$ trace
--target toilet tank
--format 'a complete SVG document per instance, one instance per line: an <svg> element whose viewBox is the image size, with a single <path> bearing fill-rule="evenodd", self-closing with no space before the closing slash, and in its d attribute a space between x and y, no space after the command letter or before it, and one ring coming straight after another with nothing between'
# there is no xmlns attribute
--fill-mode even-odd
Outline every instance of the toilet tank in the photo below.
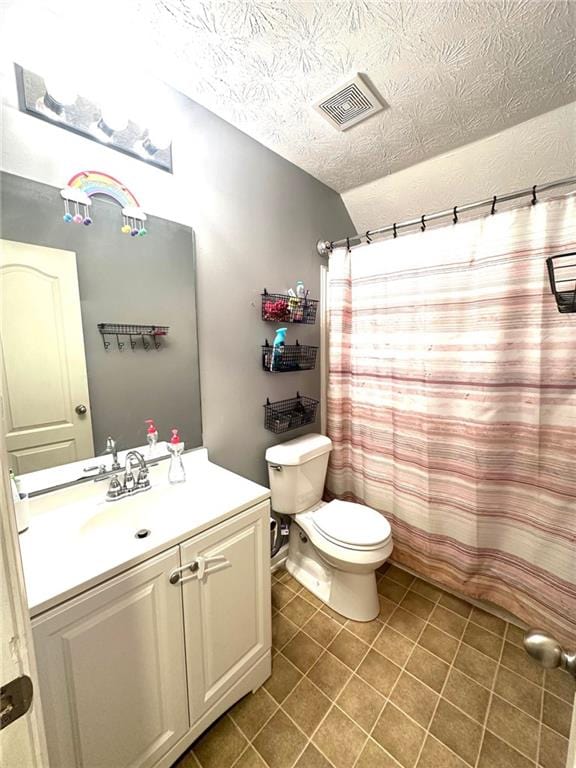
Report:
<svg viewBox="0 0 576 768"><path fill-rule="evenodd" d="M329 455L333 445L328 437L318 434L309 434L266 449L266 455L271 493L272 509L278 513L294 515L308 509L321 500L323 492Z"/></svg>

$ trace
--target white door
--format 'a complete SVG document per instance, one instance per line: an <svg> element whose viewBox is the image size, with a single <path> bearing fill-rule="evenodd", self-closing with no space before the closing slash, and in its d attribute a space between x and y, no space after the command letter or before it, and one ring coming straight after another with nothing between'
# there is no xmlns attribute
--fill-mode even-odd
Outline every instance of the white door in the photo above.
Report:
<svg viewBox="0 0 576 768"><path fill-rule="evenodd" d="M0 488L0 685L5 686L14 680L29 676L33 685L32 703L29 711L0 730L0 765L12 768L48 768L43 726L33 652L31 628L27 605L16 530L16 523L8 481L7 458L0 414L0 467L1 471ZM2 702L2 710L7 706L6 702Z"/></svg>
<svg viewBox="0 0 576 768"><path fill-rule="evenodd" d="M151 768L189 729L181 593L169 583L169 573L180 564L178 546L174 548L33 620L33 631L40 678L40 693L44 711L50 763L53 768L128 768Z"/></svg>
<svg viewBox="0 0 576 768"><path fill-rule="evenodd" d="M6 404L7 431L6 440L12 468L18 475L90 457L94 454L78 281L75 253L0 239L0 338L2 349L2 373Z"/></svg>
<svg viewBox="0 0 576 768"><path fill-rule="evenodd" d="M271 618L270 598L269 504L264 502L180 546L182 565L192 564L196 571L190 574L183 572L182 582L186 647L187 651L190 718L192 724L224 695L227 690L270 648ZM198 563L205 569L203 578Z"/></svg>

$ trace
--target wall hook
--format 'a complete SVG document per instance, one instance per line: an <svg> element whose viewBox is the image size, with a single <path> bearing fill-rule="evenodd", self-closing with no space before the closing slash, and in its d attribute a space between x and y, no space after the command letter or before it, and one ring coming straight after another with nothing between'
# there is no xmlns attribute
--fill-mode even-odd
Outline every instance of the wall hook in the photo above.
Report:
<svg viewBox="0 0 576 768"><path fill-rule="evenodd" d="M421 231L423 232L426 230L425 215L424 213L421 218Z"/></svg>
<svg viewBox="0 0 576 768"><path fill-rule="evenodd" d="M453 211L453 222L454 224L458 223L457 207L455 204Z"/></svg>
<svg viewBox="0 0 576 768"><path fill-rule="evenodd" d="M537 201L536 190L536 186L538 185L534 184L532 188L532 197L531 204L534 205L539 201Z"/></svg>
<svg viewBox="0 0 576 768"><path fill-rule="evenodd" d="M494 215L496 211L496 207L497 197L495 194L493 197L491 209L491 215Z"/></svg>
<svg viewBox="0 0 576 768"><path fill-rule="evenodd" d="M398 235L397 230L397 225L395 222L393 225L393 235L394 239L396 239Z"/></svg>

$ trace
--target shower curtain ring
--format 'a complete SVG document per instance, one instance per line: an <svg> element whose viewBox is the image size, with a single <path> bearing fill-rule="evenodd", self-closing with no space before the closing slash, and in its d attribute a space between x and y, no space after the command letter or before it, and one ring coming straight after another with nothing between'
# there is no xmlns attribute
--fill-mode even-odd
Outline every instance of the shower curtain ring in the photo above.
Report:
<svg viewBox="0 0 576 768"><path fill-rule="evenodd" d="M426 229L425 218L425 214L423 214L421 218L421 230L423 233Z"/></svg>
<svg viewBox="0 0 576 768"><path fill-rule="evenodd" d="M454 224L458 223L457 207L455 204L453 211L453 222Z"/></svg>
<svg viewBox="0 0 576 768"><path fill-rule="evenodd" d="M397 238L398 235L397 230L397 225L395 222L393 225L393 237L396 238Z"/></svg>
<svg viewBox="0 0 576 768"><path fill-rule="evenodd" d="M367 230L365 234L365 239L366 237L367 244L371 244L372 243L372 239L370 237L369 230Z"/></svg>
<svg viewBox="0 0 576 768"><path fill-rule="evenodd" d="M493 197L491 209L491 215L494 215L496 211L496 207L497 197L495 194Z"/></svg>
<svg viewBox="0 0 576 768"><path fill-rule="evenodd" d="M534 205L537 203L536 190L536 186L538 185L534 184L532 188L532 197L531 204Z"/></svg>

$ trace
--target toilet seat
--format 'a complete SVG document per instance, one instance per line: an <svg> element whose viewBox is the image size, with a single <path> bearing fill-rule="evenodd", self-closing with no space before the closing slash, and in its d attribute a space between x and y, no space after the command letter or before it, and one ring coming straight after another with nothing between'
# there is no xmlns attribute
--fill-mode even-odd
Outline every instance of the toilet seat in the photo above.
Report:
<svg viewBox="0 0 576 768"><path fill-rule="evenodd" d="M311 521L314 527L321 536L337 546L360 551L367 551L379 549L391 539L391 526L384 516L375 510L364 505L345 501L333 500L311 514Z"/></svg>

